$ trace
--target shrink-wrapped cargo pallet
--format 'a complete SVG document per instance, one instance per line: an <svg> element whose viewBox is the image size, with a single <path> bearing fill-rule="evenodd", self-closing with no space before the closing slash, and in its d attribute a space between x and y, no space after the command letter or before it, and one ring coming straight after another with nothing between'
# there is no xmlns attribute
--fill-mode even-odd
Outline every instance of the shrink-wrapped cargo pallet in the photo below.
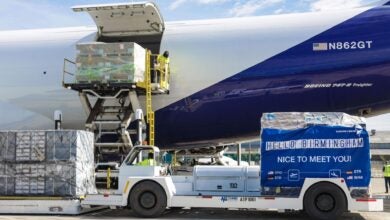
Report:
<svg viewBox="0 0 390 220"><path fill-rule="evenodd" d="M96 193L94 178L94 158L93 133L82 131L62 130L64 131L16 131L0 132L0 196L51 196L74 197L82 196L88 193Z"/></svg>
<svg viewBox="0 0 390 220"><path fill-rule="evenodd" d="M136 83L144 80L145 64L145 59L146 53L145 49L135 43L103 43L96 42L92 43L77 44L77 51L76 64L77 68L76 77L76 83Z"/></svg>
<svg viewBox="0 0 390 220"><path fill-rule="evenodd" d="M365 125L365 119L361 117L353 116L344 113L336 112L277 112L273 113L264 113L261 119L261 127L263 128L286 129L286 130L304 128L308 126L315 125L342 126L346 126Z"/></svg>

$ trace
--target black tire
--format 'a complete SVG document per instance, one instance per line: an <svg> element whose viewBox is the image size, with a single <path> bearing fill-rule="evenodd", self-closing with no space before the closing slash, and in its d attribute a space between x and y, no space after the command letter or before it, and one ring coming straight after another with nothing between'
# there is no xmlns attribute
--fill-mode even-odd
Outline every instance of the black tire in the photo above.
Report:
<svg viewBox="0 0 390 220"><path fill-rule="evenodd" d="M171 207L168 209L175 211L176 210L180 210L184 208L185 207Z"/></svg>
<svg viewBox="0 0 390 220"><path fill-rule="evenodd" d="M322 182L316 184L308 189L308 190L305 194L303 204L304 202L304 209L307 214L313 219L319 219L323 220L332 219L332 220L337 219L347 210L347 200L342 190L336 185L331 183Z"/></svg>
<svg viewBox="0 0 390 220"><path fill-rule="evenodd" d="M140 217L144 217L151 218L160 216L165 210L167 205L167 200L166 193L160 185L155 182L151 181L144 181L137 184L132 190L129 197L129 204L134 213Z"/></svg>

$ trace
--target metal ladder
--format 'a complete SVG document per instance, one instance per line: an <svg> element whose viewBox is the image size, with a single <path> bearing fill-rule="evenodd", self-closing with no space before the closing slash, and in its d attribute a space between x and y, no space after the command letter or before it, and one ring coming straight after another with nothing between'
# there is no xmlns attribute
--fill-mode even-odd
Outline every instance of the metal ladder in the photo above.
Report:
<svg viewBox="0 0 390 220"><path fill-rule="evenodd" d="M150 66L151 64L151 54L150 50L147 50L146 55L146 68L145 72L146 72L145 76L146 88L146 110L147 122L149 126L149 140L148 144L154 146L155 142L155 123L154 112L152 108L152 93L151 76L151 72L152 70Z"/></svg>

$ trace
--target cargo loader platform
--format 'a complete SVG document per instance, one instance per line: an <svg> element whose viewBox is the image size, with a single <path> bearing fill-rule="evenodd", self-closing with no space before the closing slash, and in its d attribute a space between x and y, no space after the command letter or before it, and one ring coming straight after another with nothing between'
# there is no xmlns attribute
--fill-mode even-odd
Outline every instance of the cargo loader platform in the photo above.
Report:
<svg viewBox="0 0 390 220"><path fill-rule="evenodd" d="M95 145L97 156L95 161L100 162L107 162L99 155L108 154L123 155L115 160L120 161L129 151L135 144L140 144L145 140L140 140L140 130L131 125L137 124L136 111L141 108L146 114L146 120L148 127L148 142L154 145L154 113L152 107L152 95L169 93L169 68L159 69L153 66L158 55L152 54L150 50L144 49L135 43L92 43L77 45L78 52L77 57L77 62L73 62L67 59L64 60L63 79L63 87L78 92L81 103L87 115L85 126L87 130L94 132L95 136ZM161 76L158 82L152 83L151 79L153 74L158 72ZM141 106L140 101L140 96L145 96L145 106ZM104 61L106 66L102 68L102 63L98 61ZM144 119L142 115L142 123L146 124ZM128 69L129 63L132 68Z"/></svg>
<svg viewBox="0 0 390 220"><path fill-rule="evenodd" d="M156 4L148 2L141 2L137 3L128 3L72 6L74 12L87 12L96 24L97 30L94 42L83 42L76 45L77 52L75 62L65 59L63 73L63 87L77 91L84 109L87 114L86 129L94 132L96 137L96 148L98 154L104 153L119 154L124 157L135 144L146 140L140 132L147 130L148 135L147 140L148 144L154 144L154 114L152 106L152 95L163 94L169 94L170 70L168 61L162 66L158 59L160 51L162 38L166 25ZM146 117L142 117L142 124L149 126L145 129L134 129L134 124L139 124L135 116L138 109L142 109ZM141 107L140 95L145 101L145 105ZM102 157L96 159L101 162Z"/></svg>
<svg viewBox="0 0 390 220"><path fill-rule="evenodd" d="M169 94L170 71L168 58L162 59L160 52L162 36L165 29L165 24L158 8L154 3L144 2L146 3L125 3L108 5L92 5L76 6L72 8L74 12L88 12L95 23L98 30L94 39L90 42L81 42L76 45L76 61L64 59L63 77L62 84L64 88L76 91L86 115L85 129L94 133L95 160L98 180L115 173L115 169L109 170L99 169L108 163L120 164L129 151L136 145L147 143L153 146L155 141L154 128L154 113L152 105L152 95ZM107 189L115 188L115 177L109 177L113 184L108 184Z"/></svg>

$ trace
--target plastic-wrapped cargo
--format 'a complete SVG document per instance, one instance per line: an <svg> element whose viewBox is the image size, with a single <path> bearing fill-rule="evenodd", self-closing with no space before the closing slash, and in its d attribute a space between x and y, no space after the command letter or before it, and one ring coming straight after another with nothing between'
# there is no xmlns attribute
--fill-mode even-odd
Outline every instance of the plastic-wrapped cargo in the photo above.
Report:
<svg viewBox="0 0 390 220"><path fill-rule="evenodd" d="M286 130L302 128L313 125L344 126L353 126L358 125L365 126L366 122L364 118L355 116L352 116L345 113L337 112L276 112L274 113L263 113L261 120L261 127L264 128L285 129Z"/></svg>
<svg viewBox="0 0 390 220"><path fill-rule="evenodd" d="M94 174L94 144L93 134L85 131L65 130L59 131L14 131L0 132L0 196L48 196L77 197L82 196L88 193L96 193Z"/></svg>
<svg viewBox="0 0 390 220"><path fill-rule="evenodd" d="M144 80L146 50L136 43L108 43L94 42L92 43L84 43L75 45L77 49L76 62L77 69L76 74L76 83L136 83Z"/></svg>
<svg viewBox="0 0 390 220"><path fill-rule="evenodd" d="M365 129L365 121L363 118L352 116L342 113L316 113L306 112L304 113L264 113L261 120L261 158L261 179L262 193L267 194L292 195L297 196L306 178L344 178L349 189L358 188L367 188L370 181L370 166L369 137L368 133Z"/></svg>

